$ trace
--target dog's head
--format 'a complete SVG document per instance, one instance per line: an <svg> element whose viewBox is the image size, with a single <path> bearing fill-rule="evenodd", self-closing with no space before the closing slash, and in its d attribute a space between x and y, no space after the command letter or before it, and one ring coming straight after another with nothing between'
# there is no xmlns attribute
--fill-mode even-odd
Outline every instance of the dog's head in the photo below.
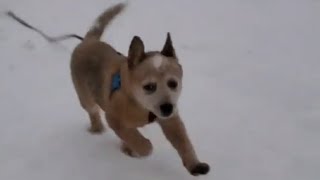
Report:
<svg viewBox="0 0 320 180"><path fill-rule="evenodd" d="M144 108L152 112L160 119L167 119L173 116L177 111L177 107L178 99L180 95L182 87L182 79L183 73L181 65L179 63L171 40L170 33L168 32L165 44L162 50L160 51L145 52L144 45L141 39L136 36L132 39L129 49L128 57L129 79L132 89L132 93L137 102Z"/></svg>

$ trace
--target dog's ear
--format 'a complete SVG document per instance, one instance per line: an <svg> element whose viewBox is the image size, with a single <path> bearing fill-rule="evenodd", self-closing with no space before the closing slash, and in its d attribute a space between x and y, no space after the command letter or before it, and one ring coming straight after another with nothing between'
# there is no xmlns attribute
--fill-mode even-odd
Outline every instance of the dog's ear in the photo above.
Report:
<svg viewBox="0 0 320 180"><path fill-rule="evenodd" d="M175 50L173 46L170 33L168 31L165 44L161 52L161 54L165 56L170 57L176 58L176 55Z"/></svg>
<svg viewBox="0 0 320 180"><path fill-rule="evenodd" d="M140 37L136 36L134 36L132 40L129 48L128 57L128 63L129 69L131 69L140 63L143 59L145 53L144 50L144 45Z"/></svg>

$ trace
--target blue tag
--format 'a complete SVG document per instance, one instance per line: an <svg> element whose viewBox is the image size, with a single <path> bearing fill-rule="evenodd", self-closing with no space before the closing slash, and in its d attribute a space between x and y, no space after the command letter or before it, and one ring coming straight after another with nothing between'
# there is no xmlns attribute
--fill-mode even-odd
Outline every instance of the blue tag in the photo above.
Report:
<svg viewBox="0 0 320 180"><path fill-rule="evenodd" d="M120 89L121 85L121 79L119 71L118 73L117 73L112 76L112 81L111 90L114 91Z"/></svg>

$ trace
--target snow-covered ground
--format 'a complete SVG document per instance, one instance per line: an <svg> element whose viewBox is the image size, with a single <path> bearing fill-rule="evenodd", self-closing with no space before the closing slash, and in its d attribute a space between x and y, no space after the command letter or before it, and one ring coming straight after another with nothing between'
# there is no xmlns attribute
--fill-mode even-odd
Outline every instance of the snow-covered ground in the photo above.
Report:
<svg viewBox="0 0 320 180"><path fill-rule="evenodd" d="M200 177L191 177L183 167L177 154L166 140L156 124L141 129L145 135L151 139L155 147L154 153L146 159L132 159L119 152L119 140L111 130L100 136L93 136L86 132L89 121L86 114L80 107L70 79L69 62L71 52L79 40L69 40L55 45L47 43L42 37L1 14L0 23L0 180L127 180L156 179L185 180L191 179L244 180L320 180L320 4L319 0L205 0L200 1L188 0L132 0L124 13L115 20L103 36L103 40L110 43L126 55L133 34L141 36L145 43L147 49L160 49L164 43L166 32L171 31L174 44L185 72L184 86L180 109L192 140L200 159L211 164L212 170L208 175ZM83 35L100 12L118 1L92 0L0 0L0 13L8 9L12 10L32 24L52 35L74 32Z"/></svg>

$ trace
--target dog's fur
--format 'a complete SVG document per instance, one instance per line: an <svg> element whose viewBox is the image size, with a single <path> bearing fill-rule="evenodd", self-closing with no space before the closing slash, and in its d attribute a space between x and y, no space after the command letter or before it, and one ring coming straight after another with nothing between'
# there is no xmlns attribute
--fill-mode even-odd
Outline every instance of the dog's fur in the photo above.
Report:
<svg viewBox="0 0 320 180"><path fill-rule="evenodd" d="M93 133L100 133L104 131L104 127L99 114L100 108L104 111L108 124L122 141L122 151L131 156L137 157L141 157L150 155L152 151L152 143L140 133L137 128L141 127L149 123L148 117L152 114L162 129L166 137L177 151L181 158L184 165L192 175L206 174L209 170L209 165L200 162L189 139L184 125L180 118L177 108L177 102L181 91L183 71L181 66L178 61L169 32L164 46L161 51L145 52L143 43L140 37L136 36L132 39L127 57L119 53L110 45L99 40L106 26L125 8L126 4L120 3L109 8L98 17L94 25L87 33L83 41L74 49L71 59L71 74L74 86L82 107L88 112L91 123L91 126L89 130ZM121 81L121 88L111 93L112 76L118 72L120 73ZM172 105L172 112L164 114L161 107L164 103Z"/></svg>

